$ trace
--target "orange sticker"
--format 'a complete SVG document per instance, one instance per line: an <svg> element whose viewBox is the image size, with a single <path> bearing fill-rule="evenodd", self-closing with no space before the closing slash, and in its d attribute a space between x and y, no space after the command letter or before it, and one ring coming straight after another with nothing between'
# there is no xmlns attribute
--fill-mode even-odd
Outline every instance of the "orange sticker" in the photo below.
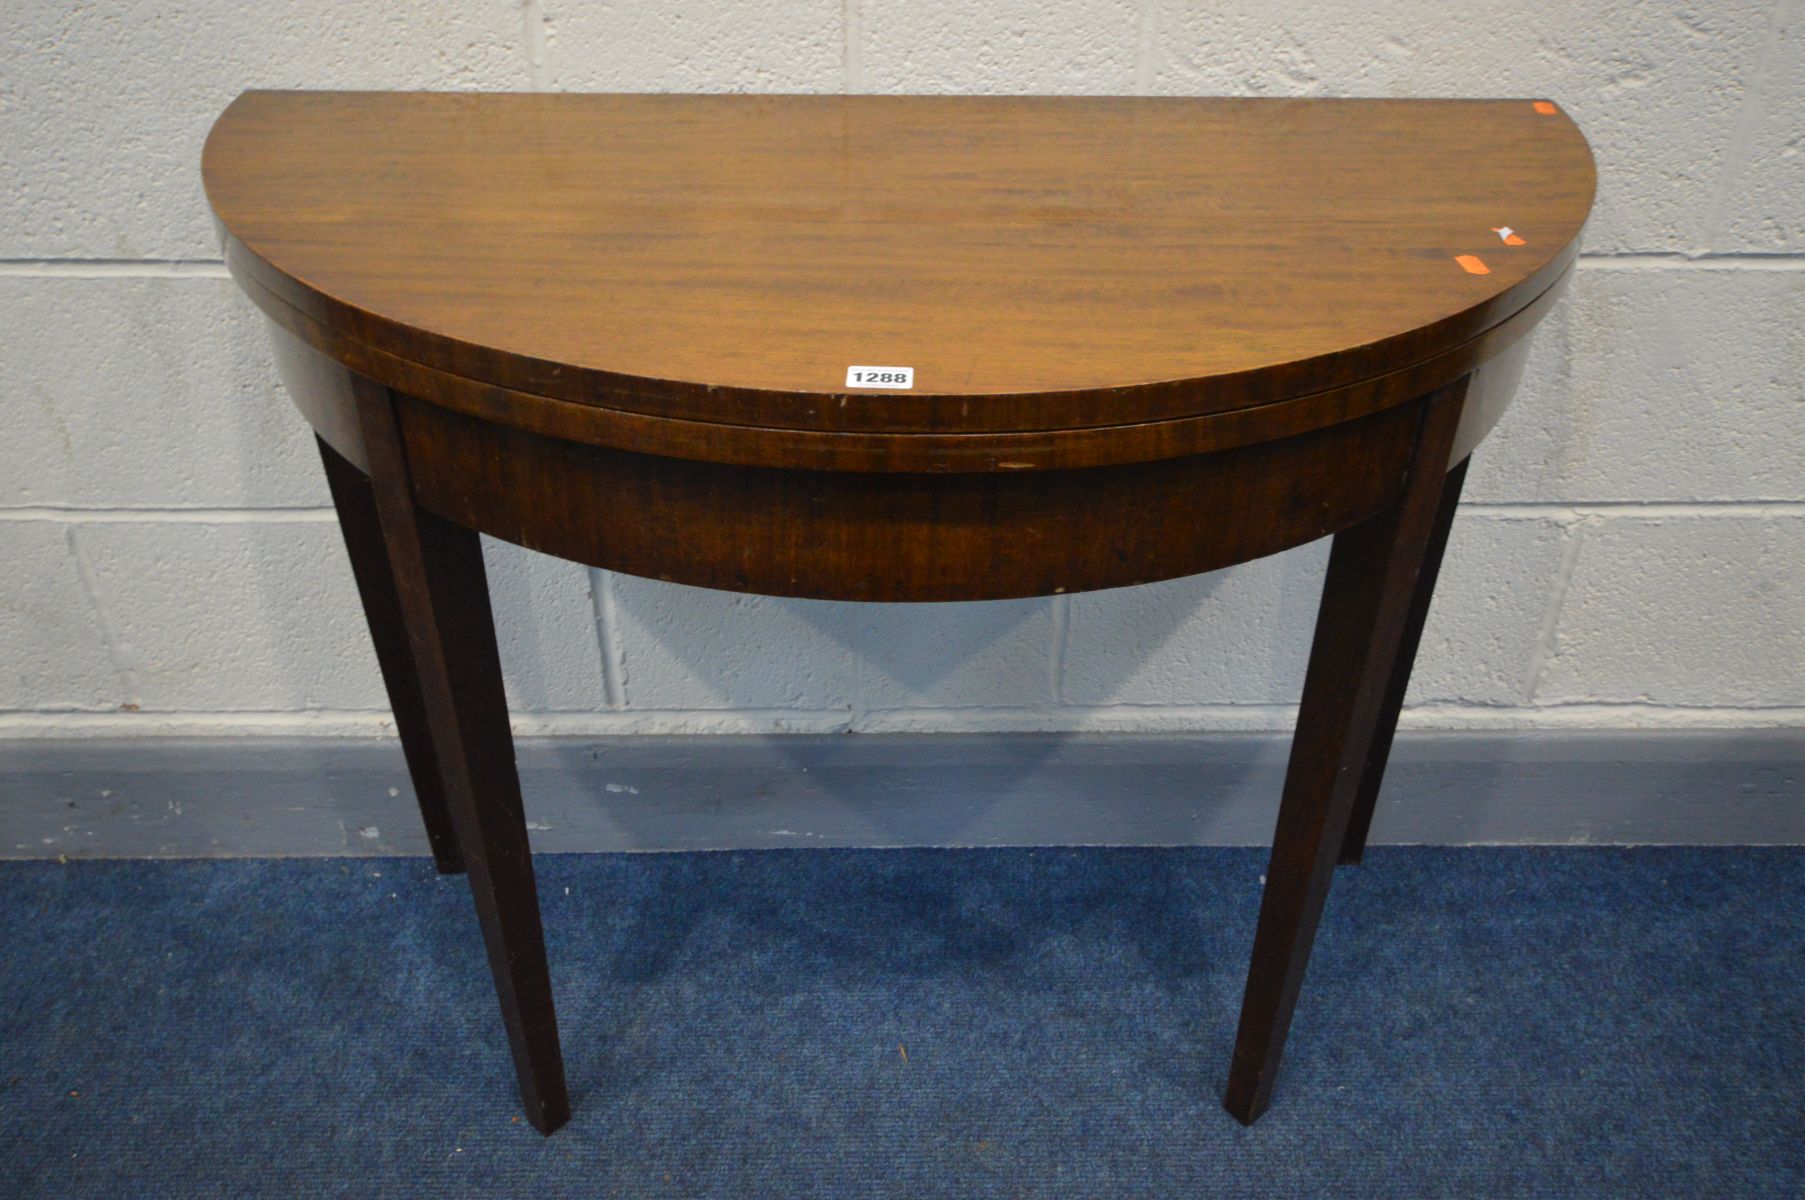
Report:
<svg viewBox="0 0 1805 1200"><path fill-rule="evenodd" d="M1558 110L1552 102L1541 100L1533 102L1533 108L1536 113L1543 115L1555 115Z"/></svg>
<svg viewBox="0 0 1805 1200"><path fill-rule="evenodd" d="M1506 225L1505 227L1492 227L1492 231L1499 235L1504 244L1514 246L1520 246L1526 244L1525 240Z"/></svg>
<svg viewBox="0 0 1805 1200"><path fill-rule="evenodd" d="M1457 255L1454 260L1467 272L1476 275L1486 275L1490 273L1490 269L1479 257L1472 255Z"/></svg>

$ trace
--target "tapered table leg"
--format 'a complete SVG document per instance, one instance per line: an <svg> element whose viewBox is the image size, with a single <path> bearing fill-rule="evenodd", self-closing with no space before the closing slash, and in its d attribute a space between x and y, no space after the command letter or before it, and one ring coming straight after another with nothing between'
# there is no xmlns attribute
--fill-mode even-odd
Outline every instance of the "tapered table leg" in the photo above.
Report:
<svg viewBox="0 0 1805 1200"><path fill-rule="evenodd" d="M1445 488L1444 476L1467 383L1464 379L1427 395L1412 467L1397 502L1334 538L1281 802L1225 1100L1226 1109L1243 1123L1252 1123L1267 1107L1317 925L1346 831L1356 790L1369 756Z"/></svg>
<svg viewBox="0 0 1805 1200"><path fill-rule="evenodd" d="M1470 459L1464 459L1447 473L1425 556L1420 569L1399 648L1395 654L1376 729L1361 776L1338 862L1355 865L1362 860L1386 766L1441 564Z"/></svg>
<svg viewBox="0 0 1805 1200"><path fill-rule="evenodd" d="M529 1121L545 1134L568 1121L569 1108L533 871L480 544L477 533L416 506L407 474L394 398L386 389L360 379L355 388L376 503L439 768L469 879Z"/></svg>
<svg viewBox="0 0 1805 1200"><path fill-rule="evenodd" d="M441 873L458 873L464 869L436 758L419 682L369 478L323 440L316 438L339 522L435 864Z"/></svg>

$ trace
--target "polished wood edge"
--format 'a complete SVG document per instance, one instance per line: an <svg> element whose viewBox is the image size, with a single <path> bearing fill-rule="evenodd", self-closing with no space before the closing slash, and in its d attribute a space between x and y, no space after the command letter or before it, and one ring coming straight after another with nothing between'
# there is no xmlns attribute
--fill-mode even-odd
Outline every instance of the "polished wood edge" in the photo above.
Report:
<svg viewBox="0 0 1805 1200"><path fill-rule="evenodd" d="M1500 348L1474 371L1466 396L1448 463L1449 469L1470 456L1496 425L1515 397L1531 346L1529 338L1519 338L1512 344ZM1550 307L1564 295L1570 275L1555 285L1545 297Z"/></svg>
<svg viewBox="0 0 1805 1200"><path fill-rule="evenodd" d="M1439 320L1369 344L1298 362L1272 364L1226 375L1054 393L988 394L983 397L911 393L905 399L862 392L781 392L642 378L513 355L497 361L494 349L407 326L324 294L281 270L226 230L224 244L227 264L241 283L254 280L270 296L321 327L376 354L388 355L481 385L617 412L715 425L723 407L781 415L780 428L836 433L1029 432L1019 425L1023 404L1058 397L1071 409L1097 414L1094 420L1072 421L1065 428L1154 423L1256 408L1347 387L1384 375L1384 368L1402 356L1425 361L1456 350L1530 305L1569 269L1579 252L1578 235L1517 285ZM430 357L410 357L415 348L424 348Z"/></svg>
<svg viewBox="0 0 1805 1200"><path fill-rule="evenodd" d="M650 454L739 465L868 472L949 473L1049 470L1134 463L1225 450L1332 425L1411 400L1470 371L1527 335L1558 298L1571 274L1571 265L1519 310L1477 337L1407 368L1354 384L1267 405L1193 417L1062 430L973 433L838 433L815 430L725 425L598 407L492 385L395 356L324 327L264 288L236 256L227 262L246 293L275 324L356 374L462 413L551 437ZM1490 422L1462 437L1467 452L1490 429ZM322 435L333 441L306 403L300 405ZM357 448L340 446L340 451L358 462Z"/></svg>
<svg viewBox="0 0 1805 1200"><path fill-rule="evenodd" d="M359 377L340 363L318 351L272 320L268 328L269 345L278 376L291 400L312 427L319 440L364 474L369 474L369 455L362 430L362 420L356 397Z"/></svg>

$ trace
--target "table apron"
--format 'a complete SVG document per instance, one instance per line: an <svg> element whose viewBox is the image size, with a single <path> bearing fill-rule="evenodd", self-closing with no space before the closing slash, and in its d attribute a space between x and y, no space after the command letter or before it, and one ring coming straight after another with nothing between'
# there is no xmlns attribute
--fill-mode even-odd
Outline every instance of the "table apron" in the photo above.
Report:
<svg viewBox="0 0 1805 1200"><path fill-rule="evenodd" d="M420 504L473 529L561 558L650 578L758 594L872 601L936 601L1013 598L1123 586L1189 575L1268 555L1344 529L1390 504L1402 486L1419 426L1420 405L1406 404L1297 436L1209 454L1101 467L1012 474L858 473L747 466L665 457L547 437L401 396L397 407L411 478Z"/></svg>

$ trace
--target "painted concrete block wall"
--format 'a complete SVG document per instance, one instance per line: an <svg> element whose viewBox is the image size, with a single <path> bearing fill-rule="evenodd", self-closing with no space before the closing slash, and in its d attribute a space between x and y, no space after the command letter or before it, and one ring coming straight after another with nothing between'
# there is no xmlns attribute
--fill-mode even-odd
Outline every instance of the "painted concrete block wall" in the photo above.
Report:
<svg viewBox="0 0 1805 1200"><path fill-rule="evenodd" d="M579 4L575 0L130 2L84 7L20 0L0 23L0 563L0 735L381 732L385 707L307 429L277 387L257 316L225 276L198 184L198 153L208 123L239 89L256 86L484 89L1552 96L1571 111L1595 145L1602 187L1574 288L1541 330L1517 404L1476 460L1405 722L1443 728L1797 725L1805 706L1805 0L1675 3L1392 0L1356 8L1292 0L792 1ZM1207 577L1115 592L987 605L861 606L731 596L598 573L495 544L487 547L509 686L521 727L532 732L1284 727L1291 718L1325 555L1322 544Z"/></svg>

